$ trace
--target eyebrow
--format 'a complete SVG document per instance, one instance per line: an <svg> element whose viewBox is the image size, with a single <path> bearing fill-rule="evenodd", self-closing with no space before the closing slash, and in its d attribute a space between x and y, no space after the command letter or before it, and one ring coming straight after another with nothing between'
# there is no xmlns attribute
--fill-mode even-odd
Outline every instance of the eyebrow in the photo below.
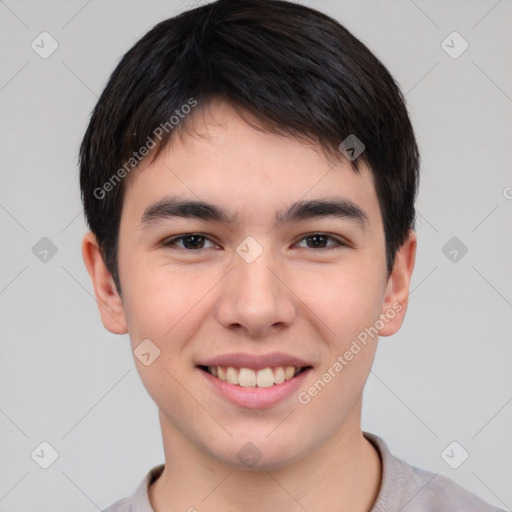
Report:
<svg viewBox="0 0 512 512"><path fill-rule="evenodd" d="M154 225L171 218L192 218L207 221L220 222L232 226L238 223L238 216L231 214L225 208L204 201L183 199L178 197L167 197L145 209L140 222L141 227ZM286 209L276 214L275 220L278 225L285 225L314 218L333 217L354 221L362 226L369 225L368 216L364 210L348 199L337 198L333 199L318 199L294 202Z"/></svg>

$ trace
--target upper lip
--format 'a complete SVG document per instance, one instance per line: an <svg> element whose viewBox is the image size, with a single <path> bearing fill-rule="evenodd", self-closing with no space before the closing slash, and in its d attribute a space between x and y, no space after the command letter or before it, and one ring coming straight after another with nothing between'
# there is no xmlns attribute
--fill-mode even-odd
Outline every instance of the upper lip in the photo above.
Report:
<svg viewBox="0 0 512 512"><path fill-rule="evenodd" d="M255 355L244 353L223 354L200 362L197 366L216 366L227 367L248 368L257 370L269 367L284 366L293 366L301 368L308 366L312 366L307 362L294 356L278 352L259 355Z"/></svg>

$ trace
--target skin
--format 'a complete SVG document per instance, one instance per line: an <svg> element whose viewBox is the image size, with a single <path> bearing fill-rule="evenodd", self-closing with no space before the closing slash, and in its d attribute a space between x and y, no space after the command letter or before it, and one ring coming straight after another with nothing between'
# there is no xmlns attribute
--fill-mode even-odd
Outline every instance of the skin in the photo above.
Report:
<svg viewBox="0 0 512 512"><path fill-rule="evenodd" d="M166 464L163 474L148 489L154 512L195 509L199 511L237 510L326 511L370 511L379 491L382 470L378 454L361 433L361 395L375 355L377 335L306 405L300 404L295 393L270 408L253 410L235 405L213 391L195 365L204 358L235 352L262 354L278 351L305 359L314 367L299 391L307 390L349 347L358 334L399 304L402 308L378 330L380 336L389 336L399 330L405 315L416 250L416 236L412 230L398 253L390 277L386 273L384 229L372 176L365 166L357 175L343 158L332 162L316 145L251 128L227 103L213 103L195 118L191 132L175 138L154 162L143 164L127 185L119 234L119 270L122 292L121 298L101 257L95 235L86 233L82 247L84 260L91 277L104 326L113 333L130 335L132 350L148 337L162 351L149 367L134 359L144 386L159 408ZM168 219L150 227L140 225L144 209L171 194L218 204L238 216L238 224L230 226L218 222L181 218ZM332 197L349 199L367 213L368 225L337 217L314 218L284 226L275 225L274 215L295 201ZM197 232L208 238L200 250L161 244L173 236ZM236 247L248 236L252 236L264 250L250 265L236 253ZM247 442L252 442L263 455L256 465L247 469L236 455ZM306 238L317 231L347 242L340 247L330 238L319 249Z"/></svg>

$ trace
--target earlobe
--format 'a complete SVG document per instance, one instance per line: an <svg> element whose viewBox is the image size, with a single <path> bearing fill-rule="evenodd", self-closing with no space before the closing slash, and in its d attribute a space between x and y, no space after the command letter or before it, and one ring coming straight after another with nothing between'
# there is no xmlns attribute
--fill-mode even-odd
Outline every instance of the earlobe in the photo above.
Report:
<svg viewBox="0 0 512 512"><path fill-rule="evenodd" d="M103 324L106 329L115 334L124 334L128 332L125 314L123 304L111 274L107 268L103 260L96 237L93 233L89 231L84 236L82 243L82 255L94 288L95 296Z"/></svg>
<svg viewBox="0 0 512 512"><path fill-rule="evenodd" d="M410 284L415 262L417 239L415 232L410 229L407 239L396 254L392 272L388 280L381 310L381 317L385 320L383 328L379 330L379 336L389 336L397 332L400 328L404 320L408 302Z"/></svg>

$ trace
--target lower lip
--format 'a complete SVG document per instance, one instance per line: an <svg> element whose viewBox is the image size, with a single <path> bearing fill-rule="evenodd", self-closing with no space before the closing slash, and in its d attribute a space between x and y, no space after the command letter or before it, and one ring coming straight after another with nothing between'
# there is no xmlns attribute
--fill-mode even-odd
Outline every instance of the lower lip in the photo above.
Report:
<svg viewBox="0 0 512 512"><path fill-rule="evenodd" d="M308 368L292 378L280 384L275 384L271 387L263 388L234 385L222 380L199 368L197 369L206 379L216 392L220 394L231 402L238 406L252 409L267 408L276 404L294 394L307 377L313 368Z"/></svg>

